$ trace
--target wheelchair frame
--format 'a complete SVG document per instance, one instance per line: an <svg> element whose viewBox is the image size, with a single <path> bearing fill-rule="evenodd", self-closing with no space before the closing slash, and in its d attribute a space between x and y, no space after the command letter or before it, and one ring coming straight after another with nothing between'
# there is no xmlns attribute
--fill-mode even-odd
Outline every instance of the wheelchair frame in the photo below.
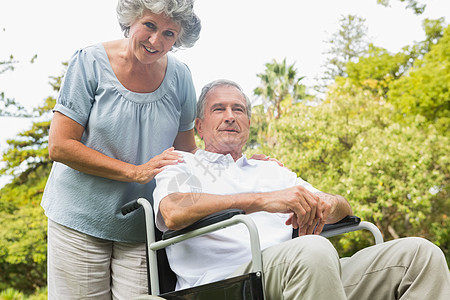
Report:
<svg viewBox="0 0 450 300"><path fill-rule="evenodd" d="M163 239L159 241L155 240L154 216L153 209L149 201L143 197L130 202L122 207L122 213L125 215L141 207L144 209L146 229L147 252L149 271L149 281L151 289L151 295L160 295L159 285L158 264L156 251L164 248L170 245L201 235L231 226L238 224L244 224L247 228L249 232L253 267L251 274L259 281L261 281L262 293L262 299L264 299L263 265L259 237L257 228L253 220L242 211L238 210L229 210L224 213L220 212L209 217L203 219L185 229L178 231L173 231L163 235ZM383 238L381 232L375 225L369 222L361 221L358 217L350 216L334 224L326 224L321 236L330 237L341 234L364 229L370 231L374 237L376 244L383 243ZM142 299L150 299L148 298L139 298Z"/></svg>

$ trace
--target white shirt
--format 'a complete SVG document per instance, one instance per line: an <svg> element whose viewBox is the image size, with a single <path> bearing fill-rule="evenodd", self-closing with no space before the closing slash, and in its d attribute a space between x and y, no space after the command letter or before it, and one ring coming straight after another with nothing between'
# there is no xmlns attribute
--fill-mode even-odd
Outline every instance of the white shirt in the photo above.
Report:
<svg viewBox="0 0 450 300"><path fill-rule="evenodd" d="M302 186L314 193L319 191L300 178L296 174L272 161L250 160L243 156L235 162L230 154L224 155L198 150L195 155L190 153L181 152L185 162L170 166L156 176L156 186L153 196L157 227L164 232L167 228L159 211L159 203L166 196L174 192L191 193L206 193L224 195L242 193L266 192L284 189L297 185ZM170 246L166 249L170 265L177 276L177 289L182 289L223 279L229 276L241 265L251 260L250 242L246 227L240 224ZM291 239L292 233L292 227L284 224L289 214L276 214L263 212L249 214L255 222L258 228L262 249L272 246ZM196 199L192 197L179 205L188 205Z"/></svg>

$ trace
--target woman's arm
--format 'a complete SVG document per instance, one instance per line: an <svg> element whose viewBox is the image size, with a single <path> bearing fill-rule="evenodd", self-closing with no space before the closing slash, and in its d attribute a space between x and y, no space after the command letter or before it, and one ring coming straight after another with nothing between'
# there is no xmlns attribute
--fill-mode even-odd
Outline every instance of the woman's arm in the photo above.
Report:
<svg viewBox="0 0 450 300"><path fill-rule="evenodd" d="M138 166L126 163L116 159L107 156L86 146L80 142L84 130L83 126L66 116L58 112L55 112L51 123L49 137L49 155L50 159L64 164L76 170L89 174L115 180L127 182L136 182L144 184L152 180L154 176L163 170L162 168L167 165L175 164L182 160L181 156L173 151L173 148L169 148L161 154L152 158L149 162Z"/></svg>

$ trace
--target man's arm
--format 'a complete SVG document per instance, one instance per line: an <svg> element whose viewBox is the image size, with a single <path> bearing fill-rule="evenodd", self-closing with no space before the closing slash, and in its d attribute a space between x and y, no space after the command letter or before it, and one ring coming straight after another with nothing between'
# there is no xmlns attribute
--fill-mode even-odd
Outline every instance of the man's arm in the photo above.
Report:
<svg viewBox="0 0 450 300"><path fill-rule="evenodd" d="M164 220L165 224L169 229L178 230L188 226L204 217L219 211L232 208L240 209L248 214L253 212L264 211L272 213L291 213L296 216L296 223L291 225L302 228L307 225L313 225L314 220L323 218L322 209L318 210L321 199L301 186L296 186L282 190L259 193L247 193L227 195L218 195L202 193L172 193L162 199L159 205L159 210Z"/></svg>
<svg viewBox="0 0 450 300"><path fill-rule="evenodd" d="M174 193L169 195L162 199L159 209L167 227L172 230L179 230L188 226L204 217L219 211L232 208L241 209L247 213L251 213L259 211L265 211L273 213L292 213L292 217L288 220L287 225L291 225L295 228L299 228L299 235L312 234L320 234L325 224L335 223L348 215L352 215L352 210L348 202L344 197L321 192L314 194L299 186L295 186L284 190L271 192L259 193L248 193L229 195L218 195L202 193ZM311 197L314 195L318 198Z"/></svg>

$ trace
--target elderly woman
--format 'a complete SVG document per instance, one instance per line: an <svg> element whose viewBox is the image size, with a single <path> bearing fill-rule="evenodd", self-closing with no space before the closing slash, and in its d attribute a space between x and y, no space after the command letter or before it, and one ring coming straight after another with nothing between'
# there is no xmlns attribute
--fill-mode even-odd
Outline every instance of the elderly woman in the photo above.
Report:
<svg viewBox="0 0 450 300"><path fill-rule="evenodd" d="M193 0L119 0L117 7L118 20L125 35L124 39L97 44L77 51L70 61L55 107L49 137L49 154L54 163L42 200L42 205L48 218L48 299L129 299L136 295L147 293L147 283L143 216L123 217L120 212L121 206L130 200L140 197L151 199L155 183L153 179L166 165L175 164L182 159L172 150L177 149L192 152L196 150L193 128L196 108L196 96L189 68L169 53L171 49L192 47L200 35L200 21L193 11Z"/></svg>

